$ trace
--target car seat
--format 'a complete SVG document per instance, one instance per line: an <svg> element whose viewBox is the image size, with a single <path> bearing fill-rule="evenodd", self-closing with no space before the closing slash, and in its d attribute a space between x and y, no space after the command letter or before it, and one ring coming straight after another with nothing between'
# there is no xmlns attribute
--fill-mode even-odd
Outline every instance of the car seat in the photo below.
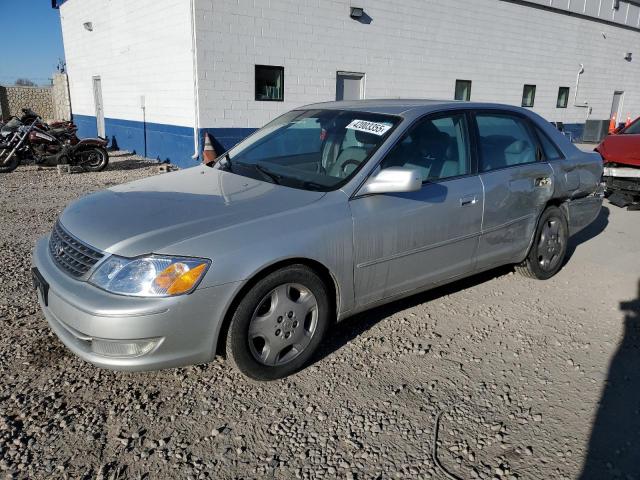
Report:
<svg viewBox="0 0 640 480"><path fill-rule="evenodd" d="M445 161L447 160L446 155L451 142L451 137L447 134L442 132L429 121L423 121L412 133L412 141L408 150L406 160L404 165L405 167L419 170L423 179L433 178L437 178L444 166Z"/></svg>
<svg viewBox="0 0 640 480"><path fill-rule="evenodd" d="M516 140L505 148L505 160L506 166L510 166L528 163L535 161L535 156L534 151L530 143L524 140Z"/></svg>
<svg viewBox="0 0 640 480"><path fill-rule="evenodd" d="M340 178L346 178L355 170L359 167L361 163L367 159L371 151L380 138L370 133L359 131L355 131L355 137L360 146L354 146L344 149L338 156L336 160L327 171L327 175Z"/></svg>

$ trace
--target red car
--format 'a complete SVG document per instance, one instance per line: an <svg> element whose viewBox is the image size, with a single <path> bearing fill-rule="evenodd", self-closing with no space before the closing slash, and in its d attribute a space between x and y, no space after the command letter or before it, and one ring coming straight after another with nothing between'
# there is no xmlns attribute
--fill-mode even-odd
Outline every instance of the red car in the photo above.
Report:
<svg viewBox="0 0 640 480"><path fill-rule="evenodd" d="M603 157L604 165L603 179L606 183L606 189L611 203L620 206L632 205L634 209L640 208L640 116L631 124L612 135L607 136L598 146L595 150Z"/></svg>

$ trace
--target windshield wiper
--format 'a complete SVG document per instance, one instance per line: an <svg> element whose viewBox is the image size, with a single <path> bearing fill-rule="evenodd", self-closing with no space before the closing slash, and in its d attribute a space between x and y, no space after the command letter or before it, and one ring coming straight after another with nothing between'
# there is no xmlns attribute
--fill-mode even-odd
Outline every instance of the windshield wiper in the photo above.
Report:
<svg viewBox="0 0 640 480"><path fill-rule="evenodd" d="M326 191L327 189L327 185L326 185L311 181L302 181L301 184L303 188L307 188L319 191Z"/></svg>
<svg viewBox="0 0 640 480"><path fill-rule="evenodd" d="M270 179L273 183L277 184L281 184L281 179L282 177L272 172L261 165L256 163L252 166L257 170L264 176Z"/></svg>

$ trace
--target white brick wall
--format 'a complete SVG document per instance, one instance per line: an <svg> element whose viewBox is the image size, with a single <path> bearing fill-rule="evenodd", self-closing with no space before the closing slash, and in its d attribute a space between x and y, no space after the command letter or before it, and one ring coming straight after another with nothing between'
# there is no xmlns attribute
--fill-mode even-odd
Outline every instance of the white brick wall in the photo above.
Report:
<svg viewBox="0 0 640 480"><path fill-rule="evenodd" d="M101 79L105 117L141 121L143 116L139 97L145 95L146 121L174 125L193 126L195 116L194 109L190 2L186 0L69 0L60 7L65 53L70 82L71 101L74 114L95 115L92 81L93 75L99 75ZM82 25L86 22L92 22L94 31L87 31Z"/></svg>
<svg viewBox="0 0 640 480"><path fill-rule="evenodd" d="M284 111L304 104L335 99L336 71L366 72L366 98L414 97L452 99L456 79L473 80L472 100L520 104L524 83L538 85L534 110L551 120L569 123L584 123L586 109L572 107L578 64L585 64L578 100L594 107L590 118L608 118L614 90L625 91L623 114L640 115L640 51L634 51L640 32L497 0L274 0L195 0L200 116L200 127L259 127ZM77 114L95 115L91 76L101 75L105 117L141 121L140 95L145 95L147 121L193 127L194 113L190 9L190 0L91 0L68 0L60 8L73 111ZM285 102L255 102L254 97L254 64L285 66ZM373 21L363 25L349 18L350 4L362 6ZM555 108L559 86L571 87L570 106L566 109ZM91 20L94 30L88 33L81 24ZM633 62L623 60L627 50L635 53Z"/></svg>
<svg viewBox="0 0 640 480"><path fill-rule="evenodd" d="M551 120L582 124L586 117L586 109L572 107L576 76L580 62L584 65L578 102L588 101L593 108L591 118L608 118L615 89L625 91L623 114L640 115L640 50L632 62L624 61L624 54L638 44L640 33L604 24L498 0L395 0L196 0L196 16L200 97L200 123L202 127L258 127L284 111L308 103L335 99L336 71L366 72L366 98L412 97L453 99L455 79L473 80L472 101L492 101L520 105L524 83L538 85L534 110ZM255 102L254 97L254 64L280 65L285 67L285 102ZM349 6L361 5L372 18L372 24L361 24L349 18ZM570 107L566 109L555 108L559 86L571 87Z"/></svg>

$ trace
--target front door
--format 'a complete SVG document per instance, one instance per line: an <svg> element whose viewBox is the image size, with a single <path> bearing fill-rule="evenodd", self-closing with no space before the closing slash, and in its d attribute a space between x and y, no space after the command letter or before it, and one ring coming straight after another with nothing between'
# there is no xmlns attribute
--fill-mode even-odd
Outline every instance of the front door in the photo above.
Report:
<svg viewBox="0 0 640 480"><path fill-rule="evenodd" d="M543 156L528 120L522 117L507 113L490 112L476 114L476 120L480 155L479 164L480 177L484 187L484 213L481 236L477 256L477 269L484 269L521 260L531 241L541 212L553 194L553 168L545 161L539 161Z"/></svg>
<svg viewBox="0 0 640 480"><path fill-rule="evenodd" d="M97 135L100 137L105 137L105 125L103 105L102 97L101 80L100 76L93 76L93 88L95 108L96 119L97 125Z"/></svg>
<svg viewBox="0 0 640 480"><path fill-rule="evenodd" d="M389 153L381 164L381 168L401 166L420 170L424 181L421 190L408 193L373 195L354 199L350 202L354 225L355 283L356 303L361 306L370 304L386 298L419 289L465 275L471 270L480 231L483 206L482 185L472 166L467 114L463 113L450 113L445 115L428 117L418 122Z"/></svg>

